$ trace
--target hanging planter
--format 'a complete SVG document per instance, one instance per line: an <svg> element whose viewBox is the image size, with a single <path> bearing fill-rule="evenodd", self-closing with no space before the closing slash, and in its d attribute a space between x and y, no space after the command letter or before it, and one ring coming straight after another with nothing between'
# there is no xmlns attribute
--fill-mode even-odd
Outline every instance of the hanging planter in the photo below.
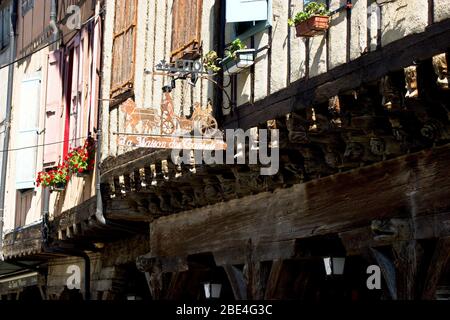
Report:
<svg viewBox="0 0 450 320"><path fill-rule="evenodd" d="M305 6L304 10L296 14L293 19L288 19L288 24L291 26L295 26L296 30L296 37L312 37L321 34L330 28L330 13L327 9L325 5L321 3L312 2Z"/></svg>
<svg viewBox="0 0 450 320"><path fill-rule="evenodd" d="M64 192L66 188L66 184L64 183L58 183L52 186L51 187L51 191L56 192Z"/></svg>
<svg viewBox="0 0 450 320"><path fill-rule="evenodd" d="M313 37L322 33L329 29L330 21L330 17L328 16L316 15L311 17L307 20L299 23L295 25L296 31L296 37Z"/></svg>
<svg viewBox="0 0 450 320"><path fill-rule="evenodd" d="M53 170L38 172L38 176L36 181L37 187L43 186L44 187L49 187L53 191L57 192L61 192L65 190L68 183L70 179L70 173L67 164L61 164L57 168Z"/></svg>
<svg viewBox="0 0 450 320"><path fill-rule="evenodd" d="M248 68L254 64L255 49L241 49L243 50L238 50L234 52L234 56L229 56L224 59L221 63L223 67L225 73L231 74L235 74L239 73L243 70Z"/></svg>
<svg viewBox="0 0 450 320"><path fill-rule="evenodd" d="M95 160L95 142L93 138L88 138L83 146L71 150L65 159L65 161L67 164L69 171L74 174L78 177L85 178L89 176L92 172L94 168Z"/></svg>

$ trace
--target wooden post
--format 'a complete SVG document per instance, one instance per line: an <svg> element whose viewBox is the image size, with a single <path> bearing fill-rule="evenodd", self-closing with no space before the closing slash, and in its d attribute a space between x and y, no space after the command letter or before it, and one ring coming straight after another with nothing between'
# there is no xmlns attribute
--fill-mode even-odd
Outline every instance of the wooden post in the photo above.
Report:
<svg viewBox="0 0 450 320"><path fill-rule="evenodd" d="M450 237L449 237L439 239L435 247L434 252L429 265L424 286L424 289L422 293L422 299L427 300L435 299L436 292L437 286L446 266L450 259Z"/></svg>
<svg viewBox="0 0 450 320"><path fill-rule="evenodd" d="M283 268L284 264L283 260L277 260L273 262L272 266L267 283L265 295L265 300L270 300L275 299L277 289L280 277L282 273Z"/></svg>
<svg viewBox="0 0 450 320"><path fill-rule="evenodd" d="M395 263L397 270L397 291L398 299L403 300L414 300L418 297L417 293L420 287L419 279L420 277L420 267L422 260L423 250L417 240L410 241L405 241L394 243L393 248L395 256Z"/></svg>
<svg viewBox="0 0 450 320"><path fill-rule="evenodd" d="M234 296L236 300L247 300L247 284L246 284L243 272L236 267L231 265L225 265L224 268L233 291Z"/></svg>

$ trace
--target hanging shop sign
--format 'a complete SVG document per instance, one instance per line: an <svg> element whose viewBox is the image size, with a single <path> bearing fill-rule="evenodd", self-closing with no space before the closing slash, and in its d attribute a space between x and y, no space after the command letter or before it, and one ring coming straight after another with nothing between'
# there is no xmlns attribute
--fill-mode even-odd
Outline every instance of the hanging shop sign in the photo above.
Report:
<svg viewBox="0 0 450 320"><path fill-rule="evenodd" d="M21 275L3 279L0 279L0 292L6 292L10 291L19 290L28 287L38 285L38 273L36 272L31 272L33 273L29 273Z"/></svg>
<svg viewBox="0 0 450 320"><path fill-rule="evenodd" d="M226 149L226 143L224 143L216 120L212 115L212 107L210 103L204 109L199 103L195 104L193 114L189 117L179 116L175 113L174 108L173 101L170 94L171 88L165 86L160 113L158 110L149 108L138 108L132 99L128 99L119 109L126 115L126 121L125 125L127 133L118 133L118 145L128 147L143 147L159 149L180 149L203 150L211 150ZM196 136L191 136L192 132Z"/></svg>
<svg viewBox="0 0 450 320"><path fill-rule="evenodd" d="M208 74L208 72L204 70L202 62L199 60L189 60L179 59L172 63L168 63L166 60L162 60L157 64L155 68L157 71L161 71L170 73L174 74L179 73L184 74L198 74L196 75L204 74Z"/></svg>

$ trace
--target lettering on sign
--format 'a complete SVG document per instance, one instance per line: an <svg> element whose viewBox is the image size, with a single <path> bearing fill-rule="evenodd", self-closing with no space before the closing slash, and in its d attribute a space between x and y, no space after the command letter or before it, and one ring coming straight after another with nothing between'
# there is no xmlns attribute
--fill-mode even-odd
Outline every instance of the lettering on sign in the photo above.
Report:
<svg viewBox="0 0 450 320"><path fill-rule="evenodd" d="M204 69L202 64L200 60L185 60L181 59L176 61L173 63L169 63L165 60L161 60L155 67L156 70L161 71L172 73L176 73L201 74L209 74Z"/></svg>
<svg viewBox="0 0 450 320"><path fill-rule="evenodd" d="M220 139L207 139L201 138L181 137L159 136L150 136L128 135L118 134L118 143L120 146L141 148L164 149L194 150L227 150L227 144Z"/></svg>

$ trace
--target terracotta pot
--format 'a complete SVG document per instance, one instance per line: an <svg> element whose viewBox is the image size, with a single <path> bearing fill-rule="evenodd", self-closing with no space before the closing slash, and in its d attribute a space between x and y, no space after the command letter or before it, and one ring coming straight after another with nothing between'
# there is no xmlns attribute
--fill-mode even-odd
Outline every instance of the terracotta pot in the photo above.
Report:
<svg viewBox="0 0 450 320"><path fill-rule="evenodd" d="M318 16L313 16L306 20L300 23L296 24L296 32L297 37L312 37L322 33L328 29L329 29L330 20L330 16L320 16L316 15Z"/></svg>

